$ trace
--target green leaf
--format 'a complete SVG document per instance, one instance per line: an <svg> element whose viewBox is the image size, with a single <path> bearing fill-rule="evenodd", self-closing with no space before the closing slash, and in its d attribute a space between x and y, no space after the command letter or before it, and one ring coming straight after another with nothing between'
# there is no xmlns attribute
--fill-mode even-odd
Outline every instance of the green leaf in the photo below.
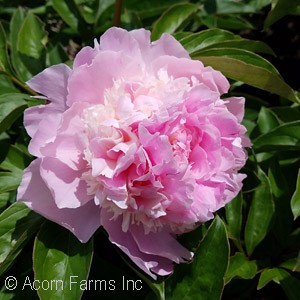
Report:
<svg viewBox="0 0 300 300"><path fill-rule="evenodd" d="M298 5L300 5L300 0L294 0L290 1L284 0L277 0L277 1L274 7L269 13L265 21L264 28L265 29L270 26L277 21L286 15L293 13Z"/></svg>
<svg viewBox="0 0 300 300"><path fill-rule="evenodd" d="M31 157L25 153L19 148L17 146L11 145L10 144L9 150L5 159L0 165L0 168L13 172L19 172L20 170L22 173L26 166L30 163L31 159Z"/></svg>
<svg viewBox="0 0 300 300"><path fill-rule="evenodd" d="M14 70L19 78L24 82L30 79L33 75L24 64L21 58L20 54L17 49L19 34L22 25L25 18L25 13L23 8L19 7L20 8L16 9L14 13L10 22L10 36L9 36L11 51L11 59Z"/></svg>
<svg viewBox="0 0 300 300"><path fill-rule="evenodd" d="M22 172L21 171L19 172L0 172L0 193L2 193L15 190L19 185L21 181L22 176Z"/></svg>
<svg viewBox="0 0 300 300"><path fill-rule="evenodd" d="M270 282L274 280L274 282L278 283L277 277L278 275L278 269L276 268L272 269L267 269L263 270L260 276L257 288L258 290L263 288L264 287Z"/></svg>
<svg viewBox="0 0 300 300"><path fill-rule="evenodd" d="M48 51L47 52L47 58L46 62L47 66L51 66L57 64L66 62L68 59L68 57L62 45L60 44L58 44L54 46Z"/></svg>
<svg viewBox="0 0 300 300"><path fill-rule="evenodd" d="M48 33L44 29L44 24L38 17L33 14L29 12L26 16L23 22L18 35L17 48L18 51L23 54L36 59L40 59L43 51L47 42L48 37Z"/></svg>
<svg viewBox="0 0 300 300"><path fill-rule="evenodd" d="M158 20L153 24L152 35L152 40L157 40L164 33L170 33L170 34L174 33L179 26L189 18L194 13L199 9L199 6L194 4L188 3L184 4L177 4L172 6L164 12Z"/></svg>
<svg viewBox="0 0 300 300"><path fill-rule="evenodd" d="M248 254L251 255L254 250L259 243L263 240L269 231L271 222L274 214L275 209L272 194L270 182L268 178L264 172L260 168L258 171L258 177L260 180L260 185L255 189L247 220L245 228L245 243Z"/></svg>
<svg viewBox="0 0 300 300"><path fill-rule="evenodd" d="M9 201L11 197L11 193L7 192L3 193L1 193L0 196L0 212L2 212L6 207L9 202Z"/></svg>
<svg viewBox="0 0 300 300"><path fill-rule="evenodd" d="M2 276L15 261L16 257L20 254L24 246L37 230L44 219L39 215L30 210L24 203L20 202L15 202L0 215L0 276Z"/></svg>
<svg viewBox="0 0 300 300"><path fill-rule="evenodd" d="M241 192L236 196L236 197L225 206L226 219L227 223L228 234L230 238L231 238L238 242L240 241L240 237L242 222L242 210L243 196Z"/></svg>
<svg viewBox="0 0 300 300"><path fill-rule="evenodd" d="M253 29L253 26L250 22L244 18L238 15L206 15L208 16L203 16L202 15L201 20L203 24L210 28L214 28L216 27L228 30L236 30L249 29Z"/></svg>
<svg viewBox="0 0 300 300"><path fill-rule="evenodd" d="M289 300L299 300L300 298L300 290L299 288L300 284L300 280L299 280L293 276L287 271L280 268L274 268L272 269L268 269L263 271L260 276L257 289L261 289L271 281L273 281L276 283L281 285Z"/></svg>
<svg viewBox="0 0 300 300"><path fill-rule="evenodd" d="M262 57L249 51L241 49L228 49L224 48L222 49L209 49L197 52L192 55L193 59L198 59L206 65L210 66L222 72L227 77L250 85L276 94L286 98L294 102L299 102L299 100L290 86L283 81L275 67Z"/></svg>
<svg viewBox="0 0 300 300"><path fill-rule="evenodd" d="M250 5L243 3L244 1L221 0L205 0L204 3L205 10L211 14L231 14L236 13L234 14L250 13L254 13L256 8L251 5Z"/></svg>
<svg viewBox="0 0 300 300"><path fill-rule="evenodd" d="M268 151L281 150L299 150L300 148L299 142L300 138L300 121L295 121L293 122L285 123L275 128L268 132L257 137L256 139L252 140L253 146L256 153Z"/></svg>
<svg viewBox="0 0 300 300"><path fill-rule="evenodd" d="M234 40L226 40L222 42L219 42L208 47L206 48L215 48L213 49L220 48L227 48L243 49L251 52L258 53L263 53L275 56L275 54L273 50L266 44L264 42L245 39L238 39Z"/></svg>
<svg viewBox="0 0 300 300"><path fill-rule="evenodd" d="M299 107L280 106L278 107L272 107L271 109L282 122L289 122L296 121L300 119L300 112Z"/></svg>
<svg viewBox="0 0 300 300"><path fill-rule="evenodd" d="M146 1L134 0L127 0L125 1L124 2L124 8L127 10L135 12L139 17L140 19L151 18L159 16L167 9L173 5L176 4L182 3L186 3L188 1L184 0L163 0L165 1L157 0Z"/></svg>
<svg viewBox="0 0 300 300"><path fill-rule="evenodd" d="M14 85L7 73L2 73L4 74L0 74L0 94L13 93L18 93L19 91Z"/></svg>
<svg viewBox="0 0 300 300"><path fill-rule="evenodd" d="M299 168L297 180L296 189L292 197L291 202L291 207L294 217L294 219L298 218L300 215L300 170Z"/></svg>
<svg viewBox="0 0 300 300"><path fill-rule="evenodd" d="M51 0L53 7L64 21L65 21L65 23L69 25L73 30L78 31L84 28L79 28L82 23L82 19L80 15L74 0L67 0L63 1L59 0Z"/></svg>
<svg viewBox="0 0 300 300"><path fill-rule="evenodd" d="M194 256L193 263L179 266L179 268L175 270L175 274L170 279L167 291L167 299L173 299L192 300L196 299L203 300L209 299L211 300L220 299L224 285L224 277L227 269L229 258L229 245L225 226L221 219L217 216L209 228L198 249ZM179 273L183 278L176 278Z"/></svg>
<svg viewBox="0 0 300 300"><path fill-rule="evenodd" d="M23 112L28 106L26 101L24 100L29 98L29 96L25 94L15 93L8 93L10 94L6 94L0 95L0 133L8 129Z"/></svg>
<svg viewBox="0 0 300 300"><path fill-rule="evenodd" d="M226 283L230 282L234 277L237 277L245 279L252 279L256 274L257 270L257 266L255 261L249 261L246 256L242 253L241 252L237 252L234 256L230 257L230 261L228 269L226 273L225 279Z"/></svg>
<svg viewBox="0 0 300 300"><path fill-rule="evenodd" d="M7 50L7 41L4 29L1 22L0 23L0 71L9 71L10 67L8 59Z"/></svg>
<svg viewBox="0 0 300 300"><path fill-rule="evenodd" d="M293 272L300 272L300 250L299 253L298 258L296 258L290 259L286 261L281 264L280 263L280 267L287 269Z"/></svg>
<svg viewBox="0 0 300 300"><path fill-rule="evenodd" d="M215 29L210 29L201 31L201 32L189 34L178 40L180 41L180 42L183 46L191 55L197 51L205 49L218 43L223 42L228 40L241 39L239 36L232 33L221 29Z"/></svg>
<svg viewBox="0 0 300 300"><path fill-rule="evenodd" d="M292 229L293 219L290 204L287 200L287 195L290 195L287 182L281 167L280 167L277 157L272 162L268 173L268 177L269 177L275 205L275 214L274 223L272 229L274 235L279 243L277 248L280 249L280 247L285 248L287 243L288 236Z"/></svg>
<svg viewBox="0 0 300 300"><path fill-rule="evenodd" d="M280 123L277 117L270 109L263 107L262 107L259 113L257 122L260 132L264 134L270 131L280 125Z"/></svg>
<svg viewBox="0 0 300 300"><path fill-rule="evenodd" d="M70 231L54 223L47 221L42 227L37 236L34 243L33 260L35 279L41 281L46 279L49 283L52 280L57 283L57 288L53 289L39 289L38 293L41 300L56 299L80 299L84 290L84 286L87 282L93 254L93 241L92 239L85 244L81 243Z"/></svg>

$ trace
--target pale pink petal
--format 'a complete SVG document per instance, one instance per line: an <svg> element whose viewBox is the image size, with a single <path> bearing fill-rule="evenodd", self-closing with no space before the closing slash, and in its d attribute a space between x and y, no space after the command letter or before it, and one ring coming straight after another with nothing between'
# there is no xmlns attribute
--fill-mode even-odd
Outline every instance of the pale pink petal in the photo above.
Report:
<svg viewBox="0 0 300 300"><path fill-rule="evenodd" d="M24 125L26 129L26 130L30 137L33 137L38 130L40 126L40 122L49 116L52 115L58 116L62 114L62 111L58 110L57 109L54 104L49 104L47 105L42 105L31 107L26 109L24 113Z"/></svg>
<svg viewBox="0 0 300 300"><path fill-rule="evenodd" d="M61 113L53 111L53 110L47 114L45 109L44 118L39 122L37 121L40 116L34 120L34 110L33 113L30 121L29 122L25 114L26 123L30 123L32 127L31 133L34 133L30 142L28 147L29 151L32 155L37 156L37 157L42 156L41 152L41 148L45 146L48 143L52 141L55 137L61 121ZM34 132L34 128L36 131Z"/></svg>
<svg viewBox="0 0 300 300"><path fill-rule="evenodd" d="M173 56L180 58L185 58L189 59L190 57L188 53L180 43L172 36L168 34L162 34L162 35L159 40L156 41L151 44L151 58L158 57L166 55Z"/></svg>
<svg viewBox="0 0 300 300"><path fill-rule="evenodd" d="M135 56L136 60L140 54L140 50L138 42L134 38L131 33L121 28L119 28L113 27L108 30L101 36L100 41L100 49L103 51L107 51L122 52L124 56L125 55L131 56ZM150 40L147 42L150 43ZM144 29L139 29L142 30Z"/></svg>
<svg viewBox="0 0 300 300"><path fill-rule="evenodd" d="M230 85L229 84L228 80L225 77L221 72L217 71L210 67L205 67L205 68L202 75L203 83L213 90L213 91L217 91L221 94L227 93Z"/></svg>
<svg viewBox="0 0 300 300"><path fill-rule="evenodd" d="M140 65L138 61L132 60L121 52L103 51L96 56L91 65L84 65L80 66L73 71L68 83L68 89L67 104L70 106L76 102L86 102L96 104L103 104L104 98L104 91L112 87L115 79L130 76L137 77L140 70Z"/></svg>
<svg viewBox="0 0 300 300"><path fill-rule="evenodd" d="M245 98L241 97L232 97L224 99L226 100L225 104L229 111L237 118L238 122L241 122L244 116L244 112Z"/></svg>
<svg viewBox="0 0 300 300"><path fill-rule="evenodd" d="M44 157L41 163L40 168L41 176L47 186L51 192L55 202L58 208L75 208L79 207L92 200L93 197L87 194L87 185L85 181L81 179L83 171L78 171L71 168L57 159L50 157Z"/></svg>
<svg viewBox="0 0 300 300"><path fill-rule="evenodd" d="M55 108L62 110L62 111L66 109L66 101L67 91L68 79L71 73L71 69L67 65L63 64L60 64L49 67L35 76L30 80L27 83L28 86L39 93L46 96L48 100L55 104Z"/></svg>
<svg viewBox="0 0 300 300"><path fill-rule="evenodd" d="M90 201L84 205L74 209L69 208L59 209L56 204L50 191L40 175L40 164L43 159L35 159L25 171L23 177L22 181L18 189L17 200L22 201L32 209L46 218L63 226L72 232L83 243L87 242L94 233L100 227L100 215L99 208L95 206L94 201Z"/></svg>
<svg viewBox="0 0 300 300"><path fill-rule="evenodd" d="M177 241L176 241L175 237L170 234L170 232L163 230L156 232L150 232L146 235L142 226L138 226L132 225L129 229L131 233L141 252L153 255L164 257L173 261L177 263L183 262L185 260L191 260L193 256L192 253L185 248Z"/></svg>
<svg viewBox="0 0 300 300"><path fill-rule="evenodd" d="M112 220L112 215L106 211L107 210L102 209L101 214L101 225L104 227L108 234L111 242L119 247L123 252L127 254L132 261L145 272L153 278L156 279L156 275L151 272L152 269L159 270L159 274L166 275L172 273L172 261L159 256L151 255L141 252L138 247L134 239L129 231L125 232L122 231L122 226L120 218L116 220Z"/></svg>

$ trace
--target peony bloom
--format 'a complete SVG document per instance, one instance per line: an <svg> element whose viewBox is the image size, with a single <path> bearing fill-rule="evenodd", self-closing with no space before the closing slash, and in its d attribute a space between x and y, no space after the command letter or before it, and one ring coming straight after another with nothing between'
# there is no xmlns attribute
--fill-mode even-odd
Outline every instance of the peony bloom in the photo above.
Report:
<svg viewBox="0 0 300 300"><path fill-rule="evenodd" d="M172 273L173 264L191 260L194 255L175 240L177 235L193 230L197 225L213 218L213 213L234 198L240 190L245 175L237 173L245 164L247 156L244 148L250 144L245 134L245 127L240 124L244 111L244 98L220 99L221 95L228 91L229 83L223 75L198 61L191 60L187 52L172 36L165 34L156 42L150 43L150 32L142 29L128 32L122 29L110 28L93 47L84 47L77 55L72 69L62 63L46 69L27 83L32 89L45 96L48 104L30 108L25 111L24 123L31 140L29 147L30 153L37 157L24 172L17 198L45 217L67 228L82 242L87 242L101 225L108 233L110 241L123 250L137 266L156 279L156 274L165 275Z"/></svg>

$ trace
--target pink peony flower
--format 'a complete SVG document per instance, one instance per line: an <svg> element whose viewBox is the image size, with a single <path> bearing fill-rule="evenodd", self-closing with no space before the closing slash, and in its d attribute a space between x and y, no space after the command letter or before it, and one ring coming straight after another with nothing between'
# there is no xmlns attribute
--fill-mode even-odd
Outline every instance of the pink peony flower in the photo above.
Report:
<svg viewBox="0 0 300 300"><path fill-rule="evenodd" d="M87 242L101 225L107 231L110 241L120 248L143 270L155 279L155 273L163 276L172 272L173 264L191 260L193 254L176 241L176 236L194 229L197 225L213 218L213 213L234 198L240 190L245 175L237 173L245 164L247 156L243 148L250 144L245 134L245 127L240 124L244 111L244 98L221 99L220 96L228 91L229 83L221 73L203 65L200 61L191 60L187 52L172 36L165 34L156 42L150 43L150 32L142 29L129 32L116 28L111 28L100 39L100 45L96 40L94 48L85 47L77 55L72 69L63 64L53 66L40 73L27 83L30 87L47 98L48 104L30 108L25 111L24 123L31 140L28 151L37 158L25 170L17 198L45 217L69 229L82 242Z"/></svg>

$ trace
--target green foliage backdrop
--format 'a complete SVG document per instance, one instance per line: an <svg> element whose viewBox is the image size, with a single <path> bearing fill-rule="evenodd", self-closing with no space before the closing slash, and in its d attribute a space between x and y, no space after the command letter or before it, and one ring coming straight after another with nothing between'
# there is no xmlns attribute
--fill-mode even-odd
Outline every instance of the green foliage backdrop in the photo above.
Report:
<svg viewBox="0 0 300 300"><path fill-rule="evenodd" d="M275 67L280 58L276 57L278 49L272 48L261 39L252 39L272 33L278 24L299 24L300 0L248 0L150 1L126 0L122 1L104 0L68 0L30 1L12 0L0 2L0 225L0 299L94 299L98 297L105 299L202 299L300 299L300 171L300 135L299 82L291 87ZM24 204L15 202L16 190L20 182L23 170L33 158L27 151L28 137L22 124L22 113L28 107L40 104L42 100L30 97L36 95L24 82L48 66L62 62L72 65L72 59L81 47L89 45L112 25L118 25L129 30L143 27L152 30L152 39L157 40L164 31L173 34L188 51L193 59L197 59L219 70L231 80L230 95L241 95L246 97L246 113L244 122L253 145L249 152L249 159L243 171L248 175L241 193L223 209L219 211L214 221L202 225L194 231L180 237L183 244L196 253L193 263L176 266L174 274L154 282L138 270L112 245L100 229L87 244L81 244L72 234L29 210ZM42 281L63 280L71 277L78 282L101 279L107 285L98 290L91 286L74 284L74 288L39 288ZM18 285L14 290L8 283L9 276L14 276L18 281ZM142 285L124 288L123 279ZM28 284L36 280L36 286ZM292 45L286 44L287 50Z"/></svg>

